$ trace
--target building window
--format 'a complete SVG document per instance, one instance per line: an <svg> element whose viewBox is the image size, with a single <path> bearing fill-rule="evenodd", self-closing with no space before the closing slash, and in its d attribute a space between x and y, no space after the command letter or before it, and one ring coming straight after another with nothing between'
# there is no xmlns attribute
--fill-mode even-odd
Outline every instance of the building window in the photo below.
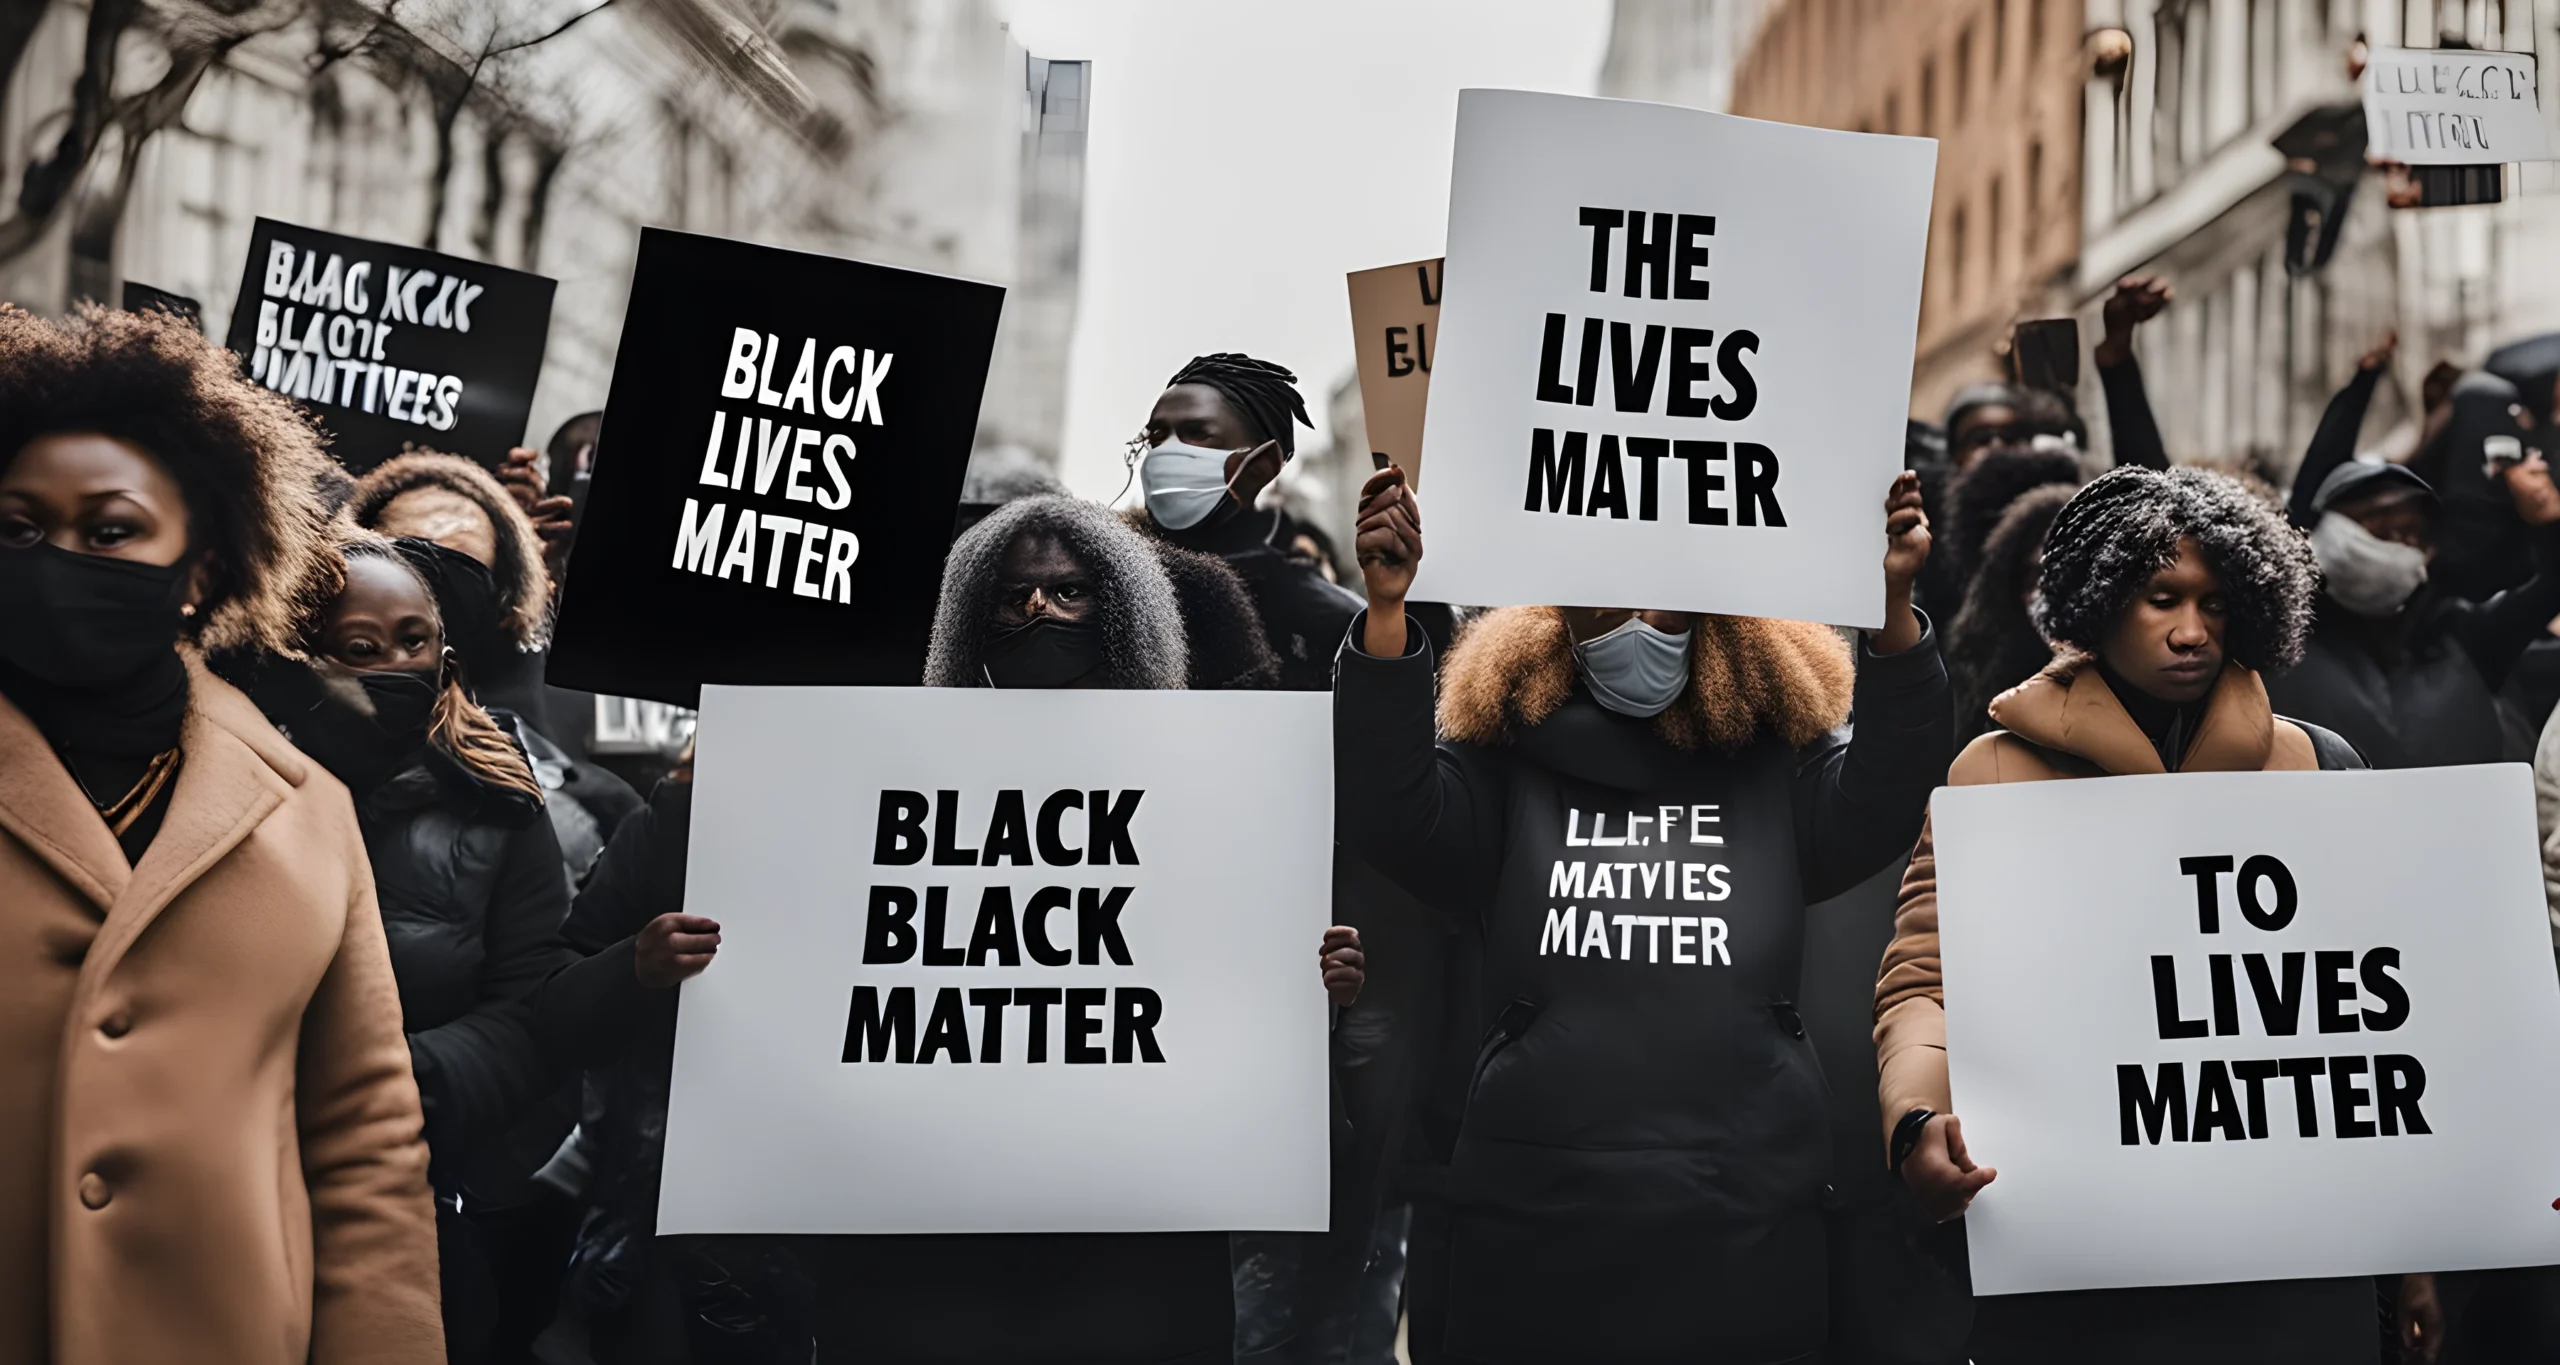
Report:
<svg viewBox="0 0 2560 1365"><path fill-rule="evenodd" d="M2046 28L2046 10L2049 0L2027 0L2028 30L2026 45L2027 57L2030 62L2042 59Z"/></svg>
<svg viewBox="0 0 2560 1365"><path fill-rule="evenodd" d="M1968 112L1974 31L1970 24L1959 33L1955 53L1954 80L1950 125L1961 128Z"/></svg>
<svg viewBox="0 0 2560 1365"><path fill-rule="evenodd" d="M2008 19L2008 0L1994 0L1991 21L1992 45L1991 69L1993 78L1997 80L2004 73L2006 49L2006 34Z"/></svg>
<svg viewBox="0 0 2560 1365"><path fill-rule="evenodd" d="M1921 75L1919 97L1919 131L1922 136L1934 136L1936 131L1935 88L1935 59L1924 61Z"/></svg>
<svg viewBox="0 0 2560 1365"><path fill-rule="evenodd" d="M1949 236L1949 302L1960 309L1963 305L1966 297L1967 214L1964 207L1960 205L1951 212Z"/></svg>
<svg viewBox="0 0 2560 1365"><path fill-rule="evenodd" d="M2025 216L2025 238L2022 248L2023 258L2030 262L2036 258L2040 244L2043 197L2044 148L2039 138L2029 144L2027 160L2024 212Z"/></svg>
<svg viewBox="0 0 2560 1365"><path fill-rule="evenodd" d="M1899 134L1902 130L1898 95L1888 94L1884 107L1883 122L1884 132L1891 134Z"/></svg>
<svg viewBox="0 0 2560 1365"><path fill-rule="evenodd" d="M1987 193L1986 243L1988 256L1986 277L1996 286L2002 278L2002 250L2004 223L2003 184L2000 176L1995 175L1990 182Z"/></svg>

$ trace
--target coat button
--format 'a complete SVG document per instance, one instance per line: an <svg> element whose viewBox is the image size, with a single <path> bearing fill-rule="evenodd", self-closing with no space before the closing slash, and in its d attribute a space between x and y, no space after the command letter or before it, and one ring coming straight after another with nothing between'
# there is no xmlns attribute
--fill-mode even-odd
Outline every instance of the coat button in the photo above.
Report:
<svg viewBox="0 0 2560 1365"><path fill-rule="evenodd" d="M107 1017L99 1024L99 1032L109 1039L120 1039L130 1031L130 1018L125 1012L119 1011Z"/></svg>
<svg viewBox="0 0 2560 1365"><path fill-rule="evenodd" d="M111 1200L111 1193L105 1180L94 1171L83 1175L78 1186L79 1199L86 1208L96 1210L104 1208Z"/></svg>

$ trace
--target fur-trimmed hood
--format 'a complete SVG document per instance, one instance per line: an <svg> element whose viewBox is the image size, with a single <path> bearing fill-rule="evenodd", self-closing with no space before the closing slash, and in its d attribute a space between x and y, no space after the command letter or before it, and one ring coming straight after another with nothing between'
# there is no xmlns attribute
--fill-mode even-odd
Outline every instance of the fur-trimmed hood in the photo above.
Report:
<svg viewBox="0 0 2560 1365"><path fill-rule="evenodd" d="M1743 617L1701 616L1692 634L1689 688L1652 723L1662 741L1684 751L1734 752L1765 734L1802 747L1839 726L1849 717L1855 672L1849 648L1832 629L1814 624ZM1491 746L1504 746L1552 716L1574 692L1575 658L1561 608L1514 607L1494 610L1472 621L1453 644L1438 694L1438 728L1445 739Z"/></svg>

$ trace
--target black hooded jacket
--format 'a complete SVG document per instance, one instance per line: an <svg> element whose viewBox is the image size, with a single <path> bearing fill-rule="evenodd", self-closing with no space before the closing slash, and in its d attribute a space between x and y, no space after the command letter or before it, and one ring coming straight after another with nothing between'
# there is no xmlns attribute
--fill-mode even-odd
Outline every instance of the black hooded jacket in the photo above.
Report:
<svg viewBox="0 0 2560 1365"><path fill-rule="evenodd" d="M2302 663L2267 682L2270 699L2279 713L2337 731L2376 769L2531 760L2533 739L2500 703L2497 694L2516 662L2560 611L2560 530L2547 528L2527 542L2538 569L2524 582L2479 601L2463 598L2431 578L2413 602L2388 619L2361 618L2323 594ZM2309 510L2315 522L2330 504L2373 479L2406 477L2382 466L2348 465L2349 474L2328 480Z"/></svg>
<svg viewBox="0 0 2560 1365"><path fill-rule="evenodd" d="M1933 636L1898 656L1863 656L1853 686L1860 725L1843 727L1853 694L1849 654L1824 627L1711 616L1698 626L1689 693L1651 723L1608 713L1577 683L1560 613L1516 608L1483 617L1452 652L1435 731L1431 648L1417 632L1405 657L1385 660L1345 645L1336 693L1337 803L1340 837L1418 895L1482 927L1485 1034L1450 1167L1446 1349L1481 1362L1789 1360L1823 1344L1827 1266L1821 1212L1830 1189L1831 1145L1824 1079L1795 1007L1807 905L1848 888L1907 851L1951 755L1948 688Z"/></svg>
<svg viewBox="0 0 2560 1365"><path fill-rule="evenodd" d="M1250 594L1270 649L1279 662L1279 685L1283 690L1324 691L1331 687L1332 652L1363 604L1359 596L1324 578L1316 569L1291 559L1272 542L1281 521L1277 512L1246 510L1222 521L1180 532L1169 531L1141 513L1132 518L1147 533L1176 547L1221 558L1239 575Z"/></svg>

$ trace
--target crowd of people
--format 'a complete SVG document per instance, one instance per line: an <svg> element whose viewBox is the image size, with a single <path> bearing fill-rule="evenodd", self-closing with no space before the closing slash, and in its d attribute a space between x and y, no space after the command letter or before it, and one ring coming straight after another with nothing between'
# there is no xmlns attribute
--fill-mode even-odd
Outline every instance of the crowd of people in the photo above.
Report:
<svg viewBox="0 0 2560 1365"><path fill-rule="evenodd" d="M350 477L308 415L168 314L0 312L0 925L0 1358L31 1361L732 1362L1386 1362L1706 1361L2500 1361L2560 1357L2560 1284L2543 1270L1981 1298L1966 1292L1960 1218L2002 1154L1969 1149L1948 1091L1929 799L1938 786L2159 773L2536 761L2560 945L2559 499L2546 464L2560 347L2520 347L2427 384L2421 438L2397 461L2358 445L2392 342L2366 356L2286 478L2174 464L2152 415L2132 339L2172 298L2157 279L2128 279L2107 302L2095 358L2113 467L2101 470L2072 394L2013 381L1972 386L1909 437L1905 472L1881 489L1886 616L1875 631L1615 606L1468 608L1406 600L1427 547L1421 499L1395 468L1368 480L1349 556L1277 494L1307 412L1288 370L1238 353L1202 355L1172 375L1131 445L1136 507L1083 501L1034 469L971 469L920 683L942 687L1331 691L1338 786L1332 922L1312 948L1331 1010L1331 1224L1325 1233L657 1237L677 986L716 965L724 926L685 909L690 762L641 791L584 750L570 695L543 683L546 637L601 436L598 413L572 420L543 451L413 451ZM1829 1082L1806 1023L1815 906L1899 876L1889 947L1847 986L1873 1003L1874 1101ZM1667 863L1603 896L1718 902L1716 915L1558 916L1550 881L1578 863L1572 824L1587 816L1717 846L1714 864Z"/></svg>

